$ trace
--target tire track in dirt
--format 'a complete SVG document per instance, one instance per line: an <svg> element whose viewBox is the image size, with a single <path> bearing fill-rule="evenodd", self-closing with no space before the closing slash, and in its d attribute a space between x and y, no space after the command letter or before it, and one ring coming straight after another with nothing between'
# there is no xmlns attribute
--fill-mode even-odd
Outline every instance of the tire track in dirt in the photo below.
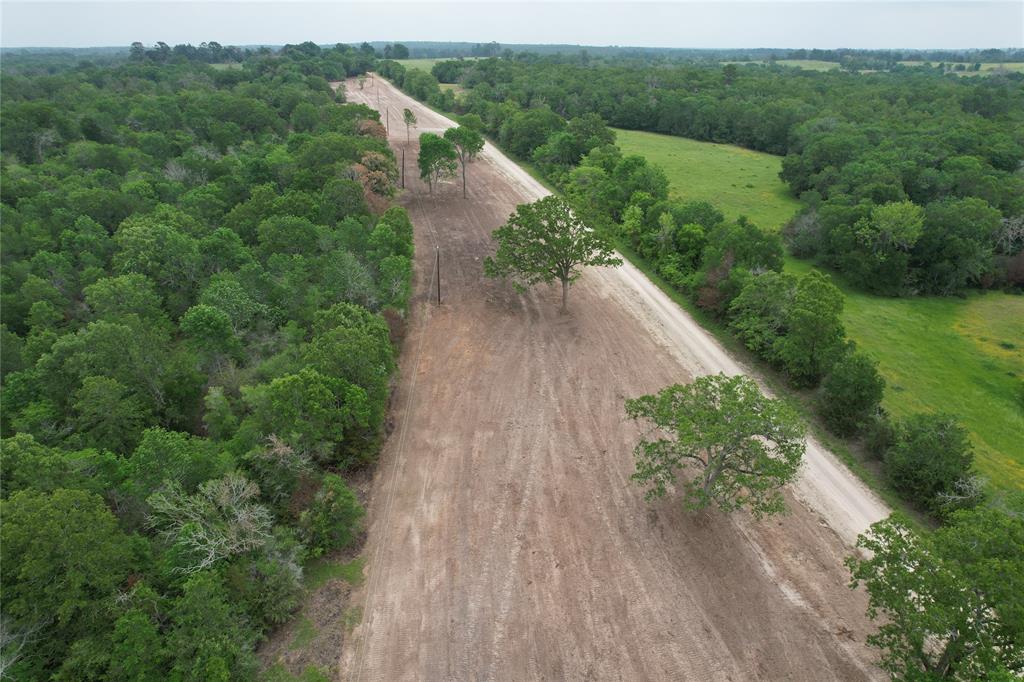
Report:
<svg viewBox="0 0 1024 682"><path fill-rule="evenodd" d="M675 499L648 504L630 478L637 427L624 418L622 400L707 371L720 349L670 317L675 314L625 274L610 270L588 272L570 292L571 314L558 315L558 291L540 288L520 297L507 285L482 278L482 258L493 250L489 235L517 205L547 192L489 146L469 171L469 200L463 200L457 183L441 184L432 196L407 167L407 190L399 200L410 212L417 242L412 312L392 414L400 430L385 445L369 511L368 579L352 602L364 604L363 622L349 635L341 655L343 676L359 680L612 679L776 680L881 679L862 640L868 629L863 594L848 591L841 559L849 549L815 512L790 495L791 515L760 524L714 514L686 514ZM377 79L381 107L414 110L424 129L440 130L448 125L443 118ZM434 238L441 247L443 306L428 300ZM378 92L349 85L349 99L375 106ZM408 146L406 164L414 168L416 143ZM405 147L405 132L396 130L391 143Z"/></svg>

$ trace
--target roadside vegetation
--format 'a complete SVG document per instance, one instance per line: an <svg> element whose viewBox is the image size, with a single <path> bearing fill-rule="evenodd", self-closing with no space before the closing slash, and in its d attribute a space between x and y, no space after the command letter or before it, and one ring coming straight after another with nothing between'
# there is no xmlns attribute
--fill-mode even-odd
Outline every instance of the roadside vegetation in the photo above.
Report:
<svg viewBox="0 0 1024 682"><path fill-rule="evenodd" d="M975 449L977 470L996 488L1006 490L1024 488L1024 448L1019 445L1019 433L1024 432L1024 411L1020 407L1021 382L1024 374L1024 298L999 291L976 292L962 297L888 297L862 292L838 277L833 279L844 295L842 321L849 337L876 362L888 385L882 406L898 418L917 412L948 412L957 416L968 431ZM780 179L781 157L730 146L644 132L616 130L616 144L627 154L640 155L664 169L669 181L669 198L711 201L729 218L745 215L764 230L781 230L801 207ZM787 255L783 271L799 276L816 268L811 262Z"/></svg>
<svg viewBox="0 0 1024 682"><path fill-rule="evenodd" d="M259 670L254 647L300 608L309 588L302 577L307 562L353 545L362 534L363 507L348 477L376 460L395 361L394 338L408 302L413 230L404 209L387 207L398 173L376 111L343 102L327 83L369 68L374 52L342 46L327 51L309 44L245 54L240 69L213 69L205 62L222 57L175 48L133 49L129 59L107 67L83 62L62 68L5 70L2 143L3 328L2 461L0 468L3 676L18 679L253 679Z"/></svg>

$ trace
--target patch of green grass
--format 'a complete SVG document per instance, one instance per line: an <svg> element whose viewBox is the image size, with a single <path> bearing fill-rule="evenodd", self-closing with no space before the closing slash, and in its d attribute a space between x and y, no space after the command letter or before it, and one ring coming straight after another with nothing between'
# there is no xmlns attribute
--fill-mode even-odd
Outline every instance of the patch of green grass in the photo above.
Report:
<svg viewBox="0 0 1024 682"><path fill-rule="evenodd" d="M304 578L307 589L316 590L328 581L339 578L344 580L354 587L361 585L363 580L363 569L365 561L361 556L344 563L323 559L314 560L305 567Z"/></svg>
<svg viewBox="0 0 1024 682"><path fill-rule="evenodd" d="M968 431L975 450L976 469L998 489L1010 490L1024 488L1024 410L1020 397L1024 386L1024 351L1019 340L1024 339L1024 297L997 292L975 292L965 298L945 297L884 298L853 290L836 277L832 279L845 293L844 322L848 336L879 363L879 368L888 384L883 406L898 418L917 412L943 412L956 415ZM787 258L786 270L801 275L814 267L810 263Z"/></svg>
<svg viewBox="0 0 1024 682"><path fill-rule="evenodd" d="M776 64L784 66L794 67L808 70L821 71L839 70L840 64L835 62L816 60L784 60L776 60Z"/></svg>
<svg viewBox="0 0 1024 682"><path fill-rule="evenodd" d="M1008 62L1006 63L981 63L980 71L973 71L969 70L973 65L973 63L963 63L965 67L965 71L951 71L961 76L993 75L1001 73L1024 73L1024 63L1018 62ZM901 61L898 63L907 66L920 66L926 63L925 61ZM950 62L945 62L946 69L951 69L958 63ZM941 61L926 62L937 67Z"/></svg>
<svg viewBox="0 0 1024 682"><path fill-rule="evenodd" d="M330 678L323 670L313 665L307 666L301 674L297 676L290 673L282 663L276 663L262 673L259 679L263 682L329 682Z"/></svg>
<svg viewBox="0 0 1024 682"><path fill-rule="evenodd" d="M307 647L315 638L317 634L316 628L312 621L303 616L300 619L296 627L295 636L288 648L293 651Z"/></svg>
<svg viewBox="0 0 1024 682"><path fill-rule="evenodd" d="M429 73L435 64L442 61L446 61L446 59L404 59L395 61L401 64L408 69L415 69L424 71Z"/></svg>
<svg viewBox="0 0 1024 682"><path fill-rule="evenodd" d="M685 138L653 133L616 129L617 143L625 154L636 154L663 168L669 179L671 196L682 199L707 201L717 206L731 219L744 215L764 230L777 230L800 209L800 204L778 176L781 166L781 157L752 151L735 146L697 141Z"/></svg>
<svg viewBox="0 0 1024 682"><path fill-rule="evenodd" d="M342 623L347 632L351 632L362 620L363 612L362 608L358 606L351 606L342 614Z"/></svg>

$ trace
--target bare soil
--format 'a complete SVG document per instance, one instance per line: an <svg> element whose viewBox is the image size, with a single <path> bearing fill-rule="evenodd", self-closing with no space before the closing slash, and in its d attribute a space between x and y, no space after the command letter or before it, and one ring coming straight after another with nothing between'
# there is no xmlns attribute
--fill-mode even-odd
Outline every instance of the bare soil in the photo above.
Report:
<svg viewBox="0 0 1024 682"><path fill-rule="evenodd" d="M390 120L390 139L399 157L406 148L406 190L399 199L414 220L416 245L415 292L392 410L395 428L384 449L371 496L365 584L351 595L364 617L342 645L340 675L353 680L840 680L885 679L863 641L871 626L864 616L866 596L847 588L848 574L841 564L855 535L886 510L831 454L811 442L801 479L788 496L790 515L758 523L743 514L689 513L672 497L650 504L630 478L638 429L624 417L623 400L708 372L747 373L718 344L633 267L589 271L570 291L570 313L561 315L557 287L536 289L525 295L482 276L482 259L494 251L490 234L516 207L548 192L490 145L468 169L469 199L463 199L459 179L428 192L415 170L416 142L407 145L402 108L416 112L419 134L455 125L377 78L361 91L353 80L346 84L349 101L368 103ZM435 246L440 249L442 305L436 305Z"/></svg>

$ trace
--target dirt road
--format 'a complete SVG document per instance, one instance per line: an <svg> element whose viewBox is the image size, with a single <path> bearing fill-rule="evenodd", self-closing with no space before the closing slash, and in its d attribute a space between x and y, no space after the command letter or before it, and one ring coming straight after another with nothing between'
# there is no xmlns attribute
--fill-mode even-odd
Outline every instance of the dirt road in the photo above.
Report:
<svg viewBox="0 0 1024 682"><path fill-rule="evenodd" d="M384 450L371 502L366 581L352 603L362 604L363 619L346 641L340 665L344 678L358 680L679 680L881 679L865 645L864 595L848 590L841 560L849 551L845 542L886 510L823 449L811 444L801 480L790 498L791 515L759 524L741 515L685 513L676 499L649 504L629 478L637 429L623 418L623 400L702 373L745 371L684 313L630 266L588 272L570 293L570 315L559 315L559 292L553 287L518 296L509 286L482 278L482 259L494 250L489 235L517 205L548 193L489 144L469 170L469 199L464 201L457 181L436 188L433 197L415 176L416 141L406 148L406 193L400 198L415 224L417 255L413 309L393 411L396 427ZM443 130L453 124L378 79L360 91L354 80L346 85L349 98L389 112L392 145L406 146L401 109L412 108L420 122L414 133ZM435 245L441 252L442 306L432 303Z"/></svg>

